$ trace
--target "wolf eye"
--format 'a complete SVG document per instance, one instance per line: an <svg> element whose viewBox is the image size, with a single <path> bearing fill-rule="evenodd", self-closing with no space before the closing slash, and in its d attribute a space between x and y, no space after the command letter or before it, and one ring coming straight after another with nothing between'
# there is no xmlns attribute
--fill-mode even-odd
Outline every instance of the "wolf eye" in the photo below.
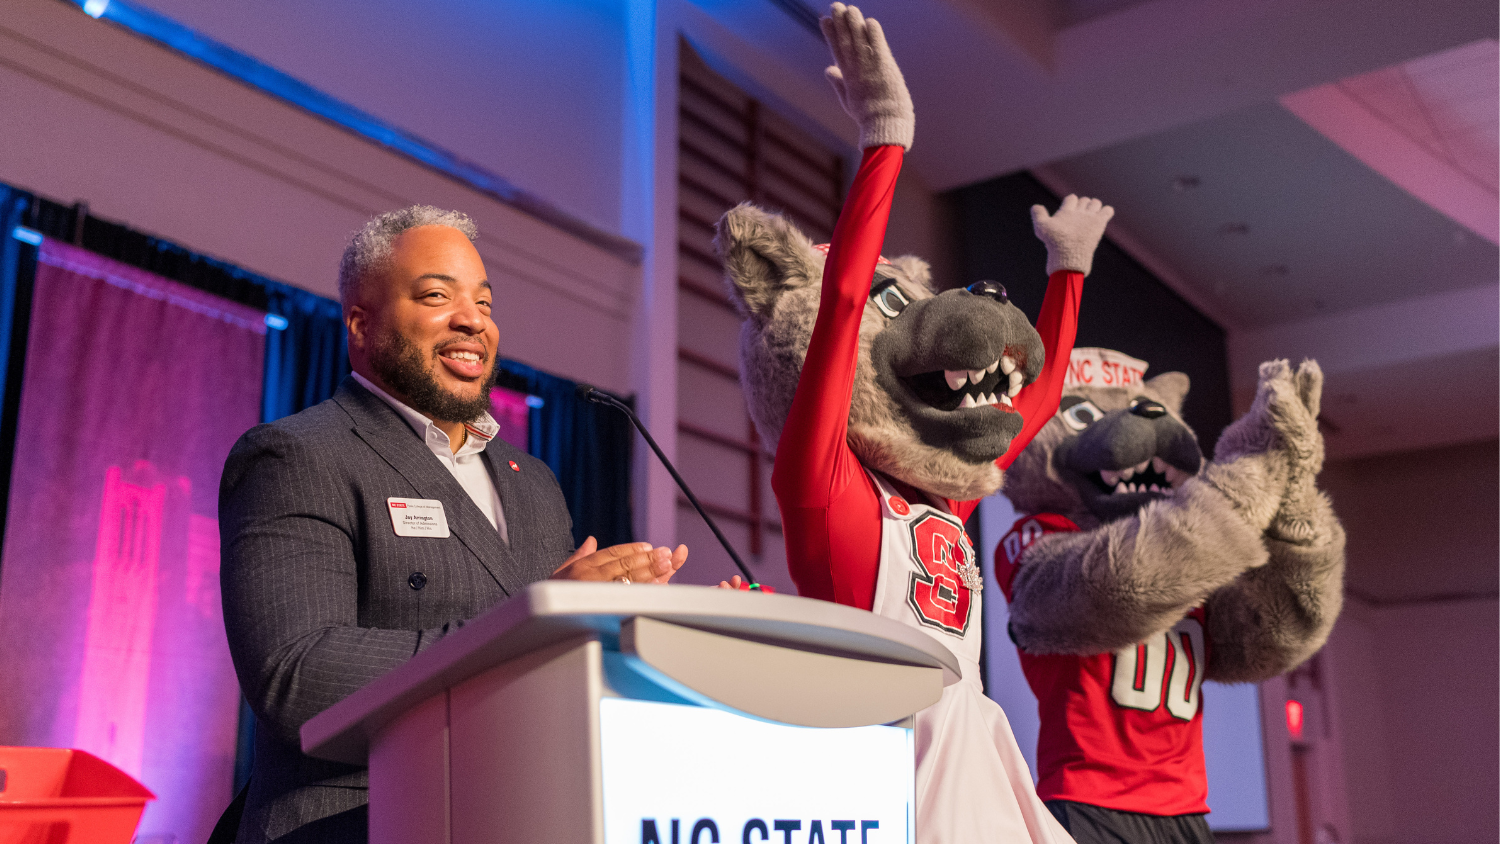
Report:
<svg viewBox="0 0 1500 844"><path fill-rule="evenodd" d="M894 278L883 278L877 276L876 284L870 295L870 299L883 314L889 318L894 318L900 314L911 301L900 288Z"/></svg>
<svg viewBox="0 0 1500 844"><path fill-rule="evenodd" d="M1066 426L1074 431L1082 431L1090 425L1103 417L1104 413L1091 402L1087 400L1075 399L1075 401L1066 405L1060 409L1059 415Z"/></svg>

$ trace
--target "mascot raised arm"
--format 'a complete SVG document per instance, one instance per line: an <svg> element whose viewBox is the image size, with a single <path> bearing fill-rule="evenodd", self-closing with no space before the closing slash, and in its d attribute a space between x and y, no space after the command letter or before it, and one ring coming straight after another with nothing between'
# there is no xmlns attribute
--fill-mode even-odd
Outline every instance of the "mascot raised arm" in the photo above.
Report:
<svg viewBox="0 0 1500 844"><path fill-rule="evenodd" d="M1213 843L1205 818L1207 787L1202 741L1202 681L1247 682L1265 679L1295 667L1324 644L1341 606L1345 537L1328 500L1314 485L1324 457L1317 421L1323 375L1311 360L1293 370L1284 360L1263 364L1254 407L1222 433L1212 462L1204 465L1195 437L1179 415L1190 381L1177 371L1143 379L1147 364L1108 349L1075 349L1059 411L1006 474L1005 492L1022 516L996 551L996 577L1010 602L1010 632L1020 651L1022 668L1039 701L1038 793L1079 844Z"/></svg>
<svg viewBox="0 0 1500 844"><path fill-rule="evenodd" d="M746 204L732 210L720 221L715 243L725 262L732 297L742 313L741 366L747 402L763 441L778 443L772 484L780 509L791 575L801 594L873 611L922 630L947 646L961 661L963 678L915 718L917 837L924 844L969 844L982 841L1067 842L1067 836L1038 798L1005 716L983 693L979 678L983 582L974 549L962 525L981 497L999 489L1002 469L1053 415L1062 389L1084 278L1112 210L1097 201L1068 197L1056 214L1033 208L1035 230L1048 247L1049 284L1036 330L993 281L936 293L927 263L911 256L886 260L880 255L897 175L915 129L911 99L879 25L852 7L835 4L822 26L836 63L826 71L843 106L859 126L863 158L829 245L820 249L784 219Z"/></svg>

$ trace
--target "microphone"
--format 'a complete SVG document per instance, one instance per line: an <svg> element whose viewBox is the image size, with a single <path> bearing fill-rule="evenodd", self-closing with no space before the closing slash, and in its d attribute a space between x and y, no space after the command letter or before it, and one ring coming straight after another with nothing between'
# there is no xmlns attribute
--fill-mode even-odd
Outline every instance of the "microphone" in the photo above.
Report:
<svg viewBox="0 0 1500 844"><path fill-rule="evenodd" d="M629 406L610 395L587 384L579 383L574 390L581 399L611 407L625 414L635 426L723 547L748 584L751 590L760 591L761 587L712 518L704 509L697 498L635 413Z"/></svg>

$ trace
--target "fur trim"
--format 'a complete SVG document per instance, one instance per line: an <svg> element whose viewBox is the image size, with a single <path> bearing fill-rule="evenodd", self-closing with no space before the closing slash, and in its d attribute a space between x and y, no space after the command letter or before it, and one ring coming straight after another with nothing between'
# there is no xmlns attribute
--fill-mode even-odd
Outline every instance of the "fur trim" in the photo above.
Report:
<svg viewBox="0 0 1500 844"><path fill-rule="evenodd" d="M1268 557L1259 535L1216 490L1192 478L1172 498L1148 504L1134 518L1120 519L1088 532L1051 534L1040 539L1026 551L1015 579L1010 610L1014 639L1026 652L1094 654L1115 651L1172 626L1194 607L1249 568L1264 564Z"/></svg>
<svg viewBox="0 0 1500 844"><path fill-rule="evenodd" d="M1063 479L1053 458L1059 448L1072 434L1060 418L1053 417L1005 472L1003 492L1019 513L1054 513L1064 515L1085 531L1099 526L1100 520L1086 509L1082 497L1074 485ZM1064 395L1077 394L1070 389Z"/></svg>
<svg viewBox="0 0 1500 844"><path fill-rule="evenodd" d="M1176 416L1180 417L1183 404L1190 387L1190 379L1185 373L1173 371L1163 373L1146 380L1144 384L1150 395L1163 404Z"/></svg>
<svg viewBox="0 0 1500 844"><path fill-rule="evenodd" d="M1326 495L1318 494L1309 520L1315 540L1305 544L1266 539L1270 562L1215 593L1208 602L1209 638L1214 643L1205 677L1221 682L1257 682L1284 672L1301 664L1325 644L1342 606L1346 537Z"/></svg>
<svg viewBox="0 0 1500 844"><path fill-rule="evenodd" d="M912 255L903 255L889 260L891 264L900 269L913 284L924 288L935 295L938 291L933 286L931 266L925 259Z"/></svg>
<svg viewBox="0 0 1500 844"><path fill-rule="evenodd" d="M771 317L777 300L783 293L818 283L822 275L825 258L803 233L785 219L743 202L726 213L716 227L714 246L725 266L729 295L742 316L763 321Z"/></svg>

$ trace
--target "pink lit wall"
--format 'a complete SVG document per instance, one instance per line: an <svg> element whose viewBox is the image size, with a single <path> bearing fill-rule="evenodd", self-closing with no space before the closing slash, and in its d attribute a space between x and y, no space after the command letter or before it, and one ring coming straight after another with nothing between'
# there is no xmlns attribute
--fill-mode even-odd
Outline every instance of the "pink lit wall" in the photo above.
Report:
<svg viewBox="0 0 1500 844"><path fill-rule="evenodd" d="M264 315L72 247L46 241L39 257L0 577L0 744L75 747L100 755L141 781L159 797L147 807L139 833L185 843L203 841L231 795L239 692L225 640L218 585L217 488L224 460L237 437L258 421L264 349Z"/></svg>
<svg viewBox="0 0 1500 844"><path fill-rule="evenodd" d="M1352 840L1357 844L1432 844L1455 841L1493 841L1500 835L1500 613L1496 595L1500 538L1500 496L1495 479L1500 445L1492 441L1329 464L1323 478L1350 536L1347 604L1325 652L1333 682L1333 717L1338 718Z"/></svg>
<svg viewBox="0 0 1500 844"><path fill-rule="evenodd" d="M500 427L498 438L523 451L527 450L530 408L525 394L502 388L495 388L491 394L491 414Z"/></svg>

